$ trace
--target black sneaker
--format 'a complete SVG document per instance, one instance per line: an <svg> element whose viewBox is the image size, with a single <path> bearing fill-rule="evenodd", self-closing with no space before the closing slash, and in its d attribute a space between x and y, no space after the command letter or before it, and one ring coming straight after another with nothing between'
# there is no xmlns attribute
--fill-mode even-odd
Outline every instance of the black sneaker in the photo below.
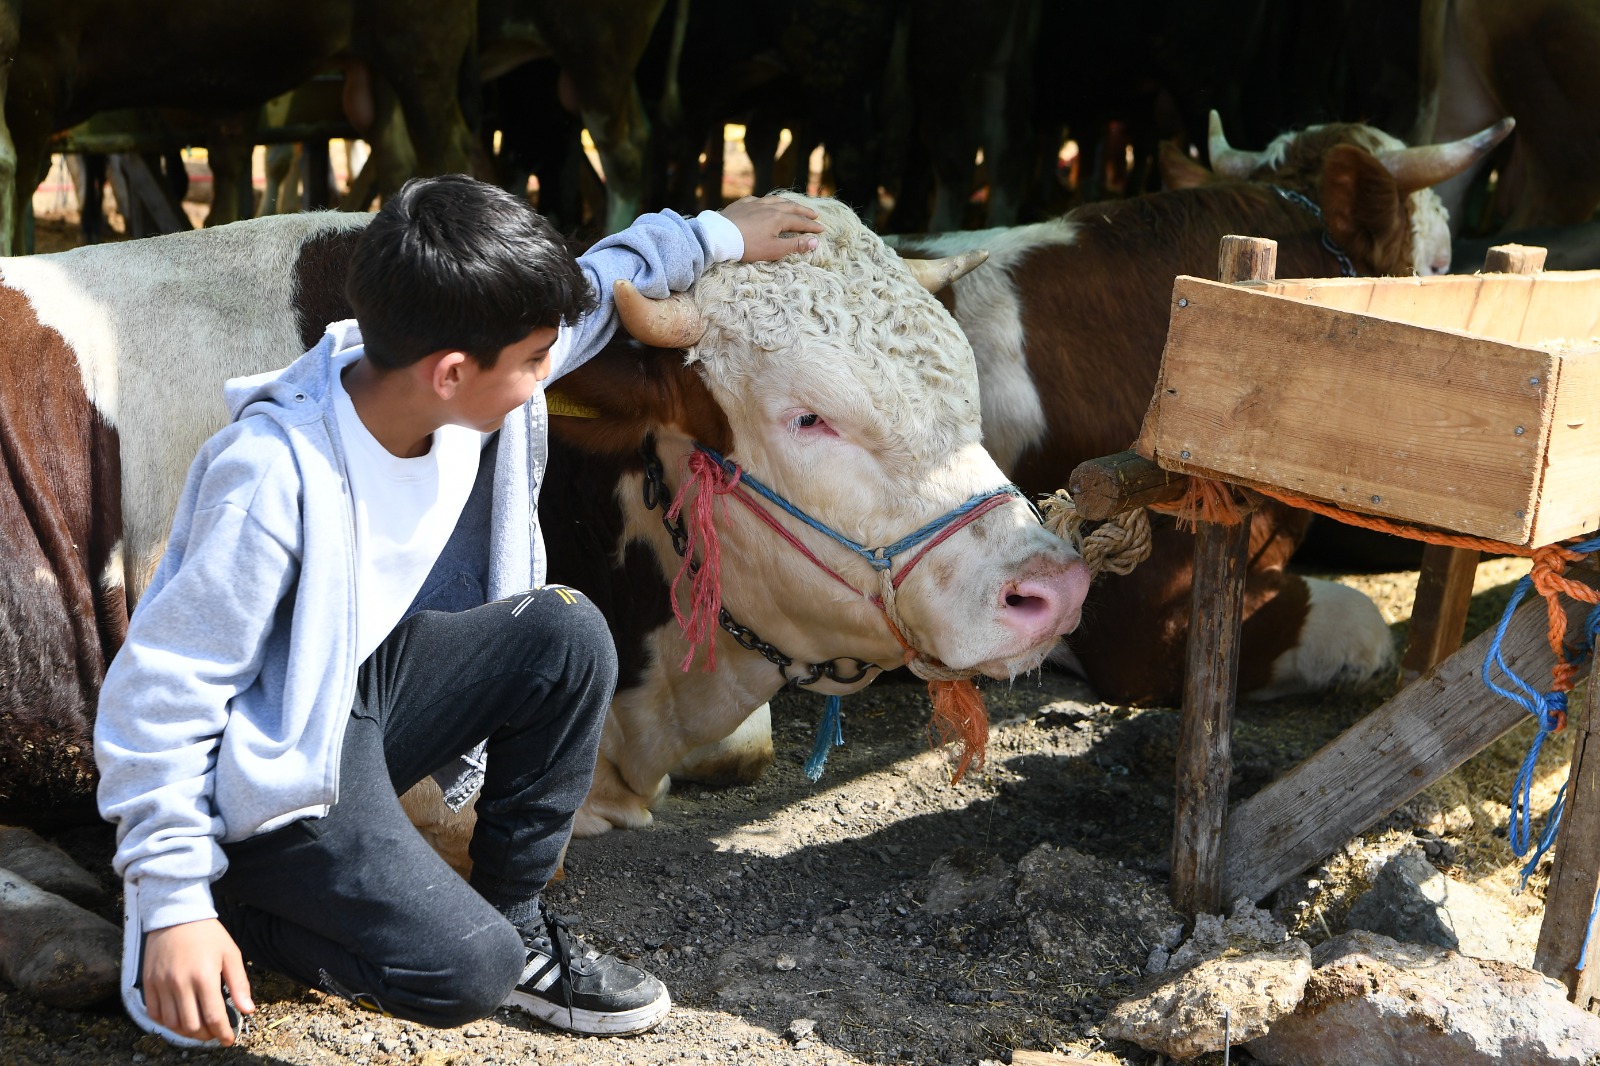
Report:
<svg viewBox="0 0 1600 1066"><path fill-rule="evenodd" d="M521 930L528 958L519 985L509 994L505 1005L526 1011L557 1028L590 1035L625 1035L643 1032L655 1026L671 1009L670 995L661 981L642 970L589 947L570 933L565 922L543 909L542 920Z"/></svg>

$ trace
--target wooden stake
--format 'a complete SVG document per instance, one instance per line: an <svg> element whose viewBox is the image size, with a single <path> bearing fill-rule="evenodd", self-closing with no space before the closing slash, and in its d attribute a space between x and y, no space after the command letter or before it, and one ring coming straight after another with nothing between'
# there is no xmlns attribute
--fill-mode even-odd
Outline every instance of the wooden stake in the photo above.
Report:
<svg viewBox="0 0 1600 1066"><path fill-rule="evenodd" d="M1223 907L1223 847L1231 769L1231 733L1237 693L1238 660L1249 540L1250 516L1236 525L1197 522L1188 650L1175 786L1175 821L1171 889L1174 905L1184 914L1219 913ZM1219 280L1228 284L1272 279L1275 271L1276 241L1230 235L1223 237L1219 251Z"/></svg>
<svg viewBox="0 0 1600 1066"><path fill-rule="evenodd" d="M1477 550L1430 544L1424 548L1400 678L1400 688L1408 685L1460 647L1480 554Z"/></svg>
<svg viewBox="0 0 1600 1066"><path fill-rule="evenodd" d="M1569 728L1577 729L1563 818L1556 844L1535 960L1535 968L1566 985L1574 1004L1587 1009L1600 993L1600 949L1590 932L1590 919L1596 896L1600 891L1600 737L1600 676L1591 670L1583 706L1570 720Z"/></svg>
<svg viewBox="0 0 1600 1066"><path fill-rule="evenodd" d="M1149 504L1175 502L1183 497L1187 484L1187 477L1164 470L1131 450L1082 462L1070 475L1067 487L1079 515L1088 520L1101 521Z"/></svg>

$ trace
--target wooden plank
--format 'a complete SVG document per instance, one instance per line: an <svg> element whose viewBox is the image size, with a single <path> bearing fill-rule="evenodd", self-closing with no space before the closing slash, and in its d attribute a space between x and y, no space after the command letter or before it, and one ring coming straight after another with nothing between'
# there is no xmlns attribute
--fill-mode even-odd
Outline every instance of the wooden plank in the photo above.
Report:
<svg viewBox="0 0 1600 1066"><path fill-rule="evenodd" d="M1400 687L1408 685L1460 647L1481 552L1428 543L1424 550L1405 651L1402 660Z"/></svg>
<svg viewBox="0 0 1600 1066"><path fill-rule="evenodd" d="M1576 271L1572 272L1551 272L1534 276L1529 306L1520 341L1532 345L1558 340L1580 342L1577 346L1585 346L1581 342L1600 343L1600 275L1598 271Z"/></svg>
<svg viewBox="0 0 1600 1066"><path fill-rule="evenodd" d="M1079 515L1088 520L1102 521L1136 508L1156 503L1174 502L1185 494L1188 479L1164 470L1131 450L1079 463L1070 476L1067 487Z"/></svg>
<svg viewBox="0 0 1600 1066"><path fill-rule="evenodd" d="M1064 1055L1057 1053L1014 1049L1011 1054L1011 1066L1106 1066L1106 1060L1085 1058L1073 1055Z"/></svg>
<svg viewBox="0 0 1600 1066"><path fill-rule="evenodd" d="M1555 399L1545 451L1546 458L1536 499L1534 521L1530 533L1530 543L1540 545L1553 543L1600 529L1600 493L1595 486L1600 466L1600 352L1566 352L1558 359Z"/></svg>
<svg viewBox="0 0 1600 1066"><path fill-rule="evenodd" d="M1526 710L1486 689L1478 675L1495 633L1490 629L1318 751L1304 763L1231 811L1226 825L1224 885L1228 901L1243 897L1259 900L1292 877L1315 864L1527 718ZM1535 597L1515 614L1502 647L1502 658L1523 677L1536 684L1547 683L1554 658L1548 644L1548 620L1543 600ZM1567 601L1569 626L1580 625L1587 606ZM1597 583L1591 574L1582 580Z"/></svg>
<svg viewBox="0 0 1600 1066"><path fill-rule="evenodd" d="M1528 543L1544 435L1553 405L1553 353L1304 304L1285 297L1183 277L1174 284L1175 300L1158 391L1154 457L1166 469L1285 488L1357 510L1514 543ZM1499 281L1527 282L1504 274Z"/></svg>
<svg viewBox="0 0 1600 1066"><path fill-rule="evenodd" d="M1569 724L1576 732L1563 820L1556 843L1534 968L1565 984L1574 1003L1587 1009L1591 1001L1600 997L1600 943L1589 936L1590 918L1596 895L1600 890L1600 678L1591 673L1586 699Z"/></svg>

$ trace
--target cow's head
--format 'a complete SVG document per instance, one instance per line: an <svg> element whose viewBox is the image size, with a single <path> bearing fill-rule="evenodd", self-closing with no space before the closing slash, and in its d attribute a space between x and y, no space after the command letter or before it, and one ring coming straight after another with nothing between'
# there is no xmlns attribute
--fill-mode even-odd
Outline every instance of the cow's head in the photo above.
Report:
<svg viewBox="0 0 1600 1066"><path fill-rule="evenodd" d="M907 265L841 203L809 199L827 228L815 250L772 263L726 264L709 271L688 293L639 309L618 301L624 324L653 343L682 346L687 356L677 368L662 354L641 355L622 376L586 380L578 400L606 409L622 403L646 412L674 486L681 481L682 460L696 440L721 452L807 515L861 545L888 546L1006 480L980 443L978 382L972 350L952 318ZM1040 526L1025 500L1010 498L935 546L896 591L897 621L916 652L951 668L1007 678L1037 665L1061 635L1075 628L1089 577L1080 558ZM906 653L871 598L882 590L880 576L869 563L775 506L767 513L839 578L835 580L746 507L719 504L724 603L735 616L795 659L819 661L848 656L894 667ZM592 443L610 432L613 449L635 444L620 419L601 418L586 430Z"/></svg>
<svg viewBox="0 0 1600 1066"><path fill-rule="evenodd" d="M1514 123L1508 118L1460 141L1411 148L1389 134L1363 124L1339 123L1315 126L1280 136L1259 153L1229 147L1218 114L1211 112L1210 165L1221 176L1269 183L1302 194L1320 206L1329 238L1348 253L1363 272L1380 275L1441 274L1448 271L1452 249L1446 208L1430 187L1472 167L1509 133Z"/></svg>

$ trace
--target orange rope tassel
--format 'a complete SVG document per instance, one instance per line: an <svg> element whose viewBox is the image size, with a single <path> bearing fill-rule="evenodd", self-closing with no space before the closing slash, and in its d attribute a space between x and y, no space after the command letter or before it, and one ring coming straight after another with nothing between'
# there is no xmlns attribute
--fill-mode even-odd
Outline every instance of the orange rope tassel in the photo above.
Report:
<svg viewBox="0 0 1600 1066"><path fill-rule="evenodd" d="M933 705L933 714L929 724L930 735L937 747L959 739L962 747L952 779L952 784L957 783L971 766L981 767L984 762L989 733L989 722L982 697L971 680L932 680L927 685Z"/></svg>
<svg viewBox="0 0 1600 1066"><path fill-rule="evenodd" d="M1184 497L1174 505L1152 505L1152 509L1175 512L1179 530L1194 530L1198 521L1227 525L1238 525L1242 520L1242 513L1229 485L1210 479L1192 476L1188 480Z"/></svg>

